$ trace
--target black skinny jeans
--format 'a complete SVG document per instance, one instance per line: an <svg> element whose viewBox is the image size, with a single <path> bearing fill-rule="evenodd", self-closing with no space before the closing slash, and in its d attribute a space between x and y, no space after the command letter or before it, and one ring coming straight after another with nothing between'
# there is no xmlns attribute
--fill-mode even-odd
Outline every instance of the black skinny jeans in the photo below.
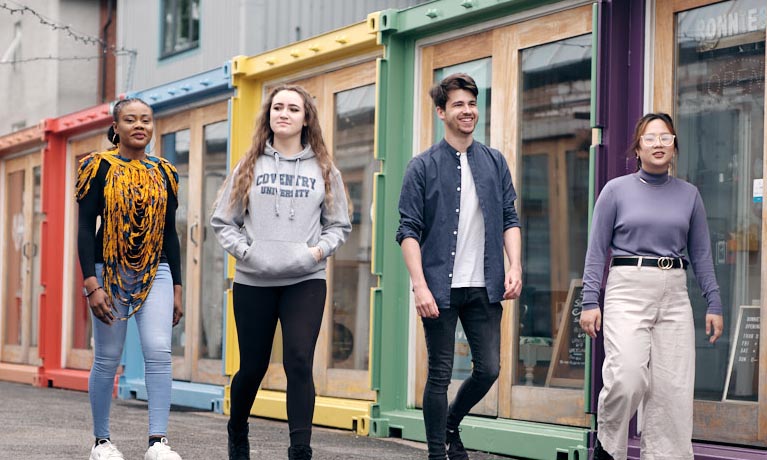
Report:
<svg viewBox="0 0 767 460"><path fill-rule="evenodd" d="M428 355L428 375L423 398L423 411L429 458L444 460L446 456L445 439L447 427L455 431L462 420L477 403L484 397L498 377L500 369L500 328L502 308L500 303L489 303L486 288L452 288L451 293L451 301L450 308L440 309L438 318L422 318ZM459 318L466 334L472 355L473 366L472 373L461 385L453 401L448 408L447 393L453 370L456 325Z"/></svg>
<svg viewBox="0 0 767 460"><path fill-rule="evenodd" d="M258 287L233 283L233 305L240 355L240 369L232 379L230 420L235 427L243 426L247 421L259 387L268 368L278 318L282 327L283 343L283 364L287 379L287 411L291 445L310 445L315 398L315 390L312 373L314 352L322 320L326 294L326 280L317 279L286 286Z"/></svg>

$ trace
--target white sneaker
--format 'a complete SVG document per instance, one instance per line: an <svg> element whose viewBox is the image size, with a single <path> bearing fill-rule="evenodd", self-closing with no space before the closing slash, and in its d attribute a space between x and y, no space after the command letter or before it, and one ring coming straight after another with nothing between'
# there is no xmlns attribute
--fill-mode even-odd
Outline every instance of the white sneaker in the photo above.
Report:
<svg viewBox="0 0 767 460"><path fill-rule="evenodd" d="M108 440L101 440L98 445L93 445L90 456L90 460L124 460L123 454Z"/></svg>
<svg viewBox="0 0 767 460"><path fill-rule="evenodd" d="M169 447L167 438L163 437L159 442L155 442L145 453L144 460L182 460L181 456Z"/></svg>

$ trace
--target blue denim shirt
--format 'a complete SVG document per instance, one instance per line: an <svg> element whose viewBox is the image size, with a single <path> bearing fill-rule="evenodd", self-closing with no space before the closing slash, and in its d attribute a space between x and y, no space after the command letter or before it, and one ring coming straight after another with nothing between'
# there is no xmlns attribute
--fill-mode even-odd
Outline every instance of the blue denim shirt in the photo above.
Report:
<svg viewBox="0 0 767 460"><path fill-rule="evenodd" d="M455 256L459 215L455 210L460 208L460 189L461 181L460 160L456 149L443 140L411 160L405 172L399 203L400 222L395 238L400 245L405 238L415 238L421 246L422 266L427 284L439 308L450 308L450 294ZM485 225L484 269L486 290L491 303L502 301L505 275L504 260L503 234L508 228L520 226L514 203L516 195L506 160L499 151L475 141L468 147L467 155Z"/></svg>

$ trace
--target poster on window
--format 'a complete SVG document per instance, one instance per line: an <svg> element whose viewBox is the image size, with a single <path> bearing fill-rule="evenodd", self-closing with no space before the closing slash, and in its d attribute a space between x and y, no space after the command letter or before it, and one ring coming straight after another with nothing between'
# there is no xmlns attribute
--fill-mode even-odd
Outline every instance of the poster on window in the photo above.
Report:
<svg viewBox="0 0 767 460"><path fill-rule="evenodd" d="M758 402L759 354L760 328L760 306L740 306L738 312L734 338L731 344L730 356L722 401Z"/></svg>
<svg viewBox="0 0 767 460"><path fill-rule="evenodd" d="M585 333L579 323L583 300L582 295L583 286L582 279L575 279L571 281L565 305L560 317L560 321L553 347L553 353L546 381L546 386L577 388L582 388L586 361L586 350Z"/></svg>

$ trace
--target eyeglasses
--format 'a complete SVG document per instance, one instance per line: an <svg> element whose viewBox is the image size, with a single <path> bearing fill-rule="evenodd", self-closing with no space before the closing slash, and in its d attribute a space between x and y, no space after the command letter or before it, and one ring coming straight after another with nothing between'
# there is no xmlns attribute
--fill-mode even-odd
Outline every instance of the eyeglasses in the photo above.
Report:
<svg viewBox="0 0 767 460"><path fill-rule="evenodd" d="M646 134L641 136L641 140L644 145L648 147L655 145L657 139L659 139L661 146L669 146L674 145L675 135L671 134L662 134L658 135L652 134Z"/></svg>

